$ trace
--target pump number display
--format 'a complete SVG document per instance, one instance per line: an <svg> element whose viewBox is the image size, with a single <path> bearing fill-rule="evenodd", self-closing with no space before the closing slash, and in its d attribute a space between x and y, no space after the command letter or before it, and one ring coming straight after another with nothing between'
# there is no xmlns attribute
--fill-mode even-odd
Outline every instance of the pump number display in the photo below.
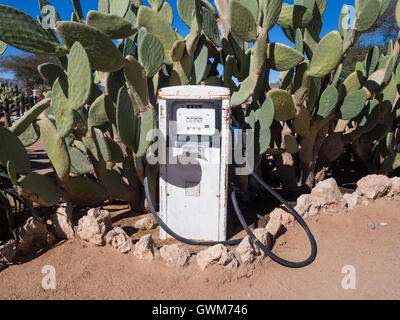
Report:
<svg viewBox="0 0 400 320"><path fill-rule="evenodd" d="M177 128L177 135L206 135L211 136L215 134L216 128L216 117L215 110L208 105L201 104L203 105L179 105L176 112Z"/></svg>

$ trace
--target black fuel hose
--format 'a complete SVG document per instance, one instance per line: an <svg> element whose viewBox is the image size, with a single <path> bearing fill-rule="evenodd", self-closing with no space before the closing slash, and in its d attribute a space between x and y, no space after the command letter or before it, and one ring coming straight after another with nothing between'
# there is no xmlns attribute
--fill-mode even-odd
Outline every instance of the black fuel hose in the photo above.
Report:
<svg viewBox="0 0 400 320"><path fill-rule="evenodd" d="M221 244L231 246L239 244L243 239L240 239L228 241L222 241L218 242L214 241L203 241L201 242L188 239L181 236L177 234L168 227L164 222L158 215L152 203L149 191L148 180L148 167L147 165L145 170L144 185L144 189L149 208L153 216L162 229L171 236L180 242L195 246L212 246L217 244Z"/></svg>
<svg viewBox="0 0 400 320"><path fill-rule="evenodd" d="M249 236L262 251L274 261L284 266L292 268L299 268L304 267L312 263L315 259L317 252L316 242L311 232L303 219L286 201L255 173L253 171L252 176L268 191L284 205L304 229L306 232L310 241L311 247L311 253L308 259L301 262L293 262L285 260L277 256L273 253L258 240L252 231L248 228L247 224L239 207L236 197L236 191L233 182L231 185L232 192L231 197L235 212L241 224ZM230 246L239 244L243 239L216 242L214 241L196 241L185 238L177 234L170 229L158 215L151 200L148 183L148 165L145 170L144 185L145 194L151 213L161 228L171 236L180 242L196 246L212 246L218 244L222 244Z"/></svg>
<svg viewBox="0 0 400 320"><path fill-rule="evenodd" d="M245 230L248 235L259 248L268 256L274 261L284 266L292 268L299 268L304 267L310 264L315 260L317 252L317 247L315 239L305 221L287 201L274 190L263 180L257 174L253 172L252 175L258 183L259 183L270 193L286 207L289 211L289 212L302 227L305 231L309 239L311 246L311 252L309 257L305 260L301 262L294 262L283 259L279 257L273 253L257 239L253 232L249 229L241 211L236 197L235 185L232 182L231 187L232 190L231 195L232 202L237 216L241 224Z"/></svg>

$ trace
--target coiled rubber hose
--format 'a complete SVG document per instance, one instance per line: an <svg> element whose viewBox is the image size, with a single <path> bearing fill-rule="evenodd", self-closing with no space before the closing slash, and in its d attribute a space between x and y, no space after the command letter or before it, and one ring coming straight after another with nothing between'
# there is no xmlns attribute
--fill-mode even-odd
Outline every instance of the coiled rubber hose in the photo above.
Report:
<svg viewBox="0 0 400 320"><path fill-rule="evenodd" d="M285 206L307 233L311 246L311 253L308 259L301 262L293 262L285 260L277 256L273 253L258 240L254 234L248 227L238 204L236 197L235 185L231 182L231 197L235 212L241 224L249 236L262 251L274 261L284 266L292 268L299 268L304 267L312 263L315 259L317 252L317 248L315 240L311 232L303 219L286 201L255 173L253 171L252 176L269 192ZM223 244L229 246L239 244L243 239L215 242L216 241L202 242L196 241L185 238L177 234L171 230L157 214L152 203L149 192L148 179L148 167L146 167L145 172L144 183L145 195L148 202L148 205L153 216L162 229L177 240L188 245L203 246L212 246L218 244Z"/></svg>

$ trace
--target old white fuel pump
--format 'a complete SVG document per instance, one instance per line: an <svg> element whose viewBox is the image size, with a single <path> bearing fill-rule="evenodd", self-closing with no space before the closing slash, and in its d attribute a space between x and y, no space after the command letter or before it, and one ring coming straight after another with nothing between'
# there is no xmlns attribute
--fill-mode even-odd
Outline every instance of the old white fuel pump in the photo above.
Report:
<svg viewBox="0 0 400 320"><path fill-rule="evenodd" d="M158 156L160 168L160 211L158 215L152 204L148 186L147 171L144 180L145 191L150 210L160 226L160 239L166 239L172 237L182 242L192 245L214 245L218 243L229 245L234 245L239 243L242 239L227 241L227 218L228 196L230 192L234 210L243 227L257 246L275 261L288 267L299 268L312 263L316 256L316 245L315 240L308 227L299 214L276 192L249 167L249 172L261 185L286 206L289 211L306 231L311 244L311 253L308 259L301 262L295 262L287 261L275 255L257 239L248 227L239 207L236 197L236 187L228 178L228 171L231 145L230 91L226 88L206 86L180 86L161 89L158 96L159 112L159 123Z"/></svg>
<svg viewBox="0 0 400 320"><path fill-rule="evenodd" d="M230 96L229 89L219 87L197 86L189 87L171 87L160 90L159 95L159 129L166 138L167 143L166 158L160 164L160 218L173 230L184 237L197 240L226 241L227 211L228 169ZM168 234L161 228L161 238L166 239Z"/></svg>

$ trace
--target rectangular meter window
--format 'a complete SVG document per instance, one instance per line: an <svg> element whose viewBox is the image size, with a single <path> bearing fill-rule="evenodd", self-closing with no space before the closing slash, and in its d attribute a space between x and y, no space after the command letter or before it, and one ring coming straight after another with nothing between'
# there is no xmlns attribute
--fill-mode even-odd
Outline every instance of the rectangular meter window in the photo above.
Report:
<svg viewBox="0 0 400 320"><path fill-rule="evenodd" d="M173 109L175 114L173 118L176 120L177 135L202 135L213 136L216 132L216 111L212 103L200 103L180 102L176 102Z"/></svg>

